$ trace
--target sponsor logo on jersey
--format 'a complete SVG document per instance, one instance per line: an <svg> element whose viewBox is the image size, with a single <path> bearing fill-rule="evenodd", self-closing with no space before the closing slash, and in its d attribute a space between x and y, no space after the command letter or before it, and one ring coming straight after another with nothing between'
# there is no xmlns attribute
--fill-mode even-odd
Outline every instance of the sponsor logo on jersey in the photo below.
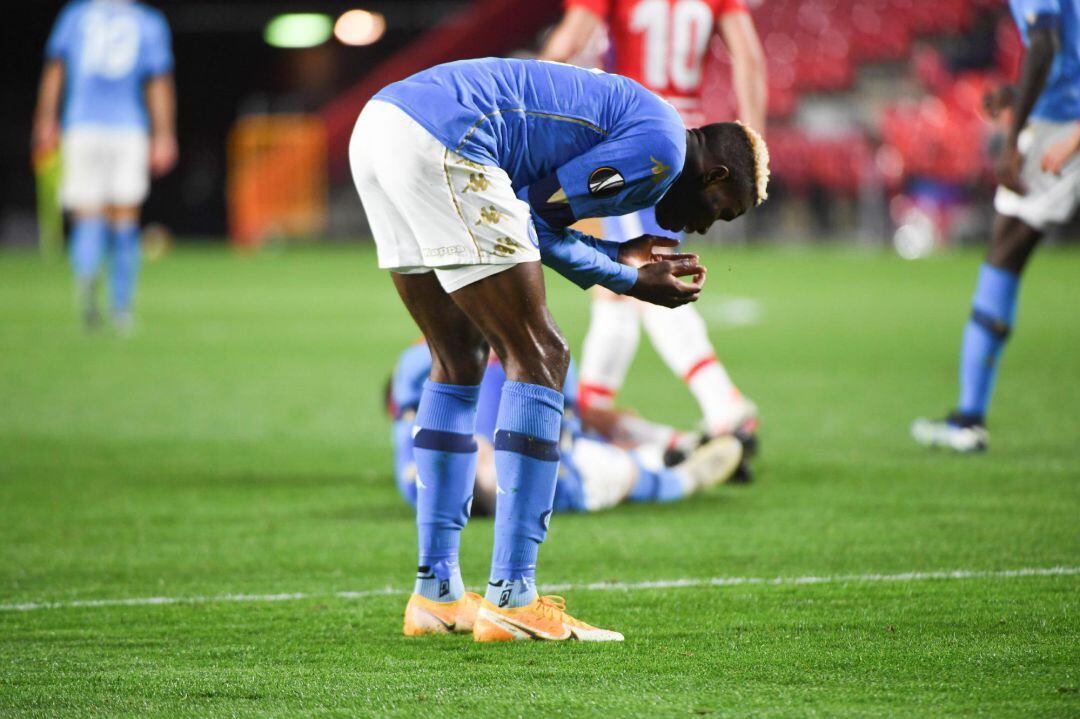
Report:
<svg viewBox="0 0 1080 719"><path fill-rule="evenodd" d="M652 180L654 184L658 184L665 179L671 168L653 156L650 155L650 159L653 164L652 170Z"/></svg>
<svg viewBox="0 0 1080 719"><path fill-rule="evenodd" d="M618 170L612 167L600 167L593 171L589 176L588 185L590 194L595 197L604 198L613 196L625 187L625 180Z"/></svg>

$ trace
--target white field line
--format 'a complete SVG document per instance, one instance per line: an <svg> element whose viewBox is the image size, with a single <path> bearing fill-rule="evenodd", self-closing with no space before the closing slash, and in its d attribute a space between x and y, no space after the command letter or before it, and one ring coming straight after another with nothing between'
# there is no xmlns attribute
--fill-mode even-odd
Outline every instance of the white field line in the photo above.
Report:
<svg viewBox="0 0 1080 719"><path fill-rule="evenodd" d="M898 582L915 582L941 580L1001 579L1054 576L1071 576L1080 574L1080 567L1057 566L1044 568L1028 568L995 571L965 570L910 572L895 574L859 574L762 578L758 577L732 577L688 578L625 583L615 582L552 584L542 586L546 591L633 591L680 588L724 587L750 585L768 586ZM323 593L237 594L177 597L147 597L31 602L0 604L0 612L23 612L48 609L87 608L127 606L146 606L180 604L257 603L325 599L361 599L378 596L407 595L412 590L401 588L385 587L380 589Z"/></svg>

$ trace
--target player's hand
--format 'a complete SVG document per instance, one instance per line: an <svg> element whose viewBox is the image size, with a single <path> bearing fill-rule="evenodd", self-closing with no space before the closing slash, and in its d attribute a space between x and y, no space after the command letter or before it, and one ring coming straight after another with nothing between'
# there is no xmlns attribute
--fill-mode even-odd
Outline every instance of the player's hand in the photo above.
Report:
<svg viewBox="0 0 1080 719"><path fill-rule="evenodd" d="M678 247L679 241L671 238L652 235L644 235L621 244L617 260L622 264L640 268L644 264L668 257L655 252L655 248L667 248Z"/></svg>
<svg viewBox="0 0 1080 719"><path fill-rule="evenodd" d="M674 255L646 263L638 268L638 280L626 294L646 302L671 308L677 307L697 300L705 281L706 268L700 265L695 255ZM677 278L692 276L691 282L687 283Z"/></svg>
<svg viewBox="0 0 1080 719"><path fill-rule="evenodd" d="M168 135L166 136L156 136L151 139L150 156L150 167L153 177L159 177L168 173L176 165L178 158L178 148L175 136Z"/></svg>
<svg viewBox="0 0 1080 719"><path fill-rule="evenodd" d="M35 165L49 154L56 150L60 142L60 132L59 123L54 119L38 119L34 124L32 132L32 158Z"/></svg>
<svg viewBox="0 0 1080 719"><path fill-rule="evenodd" d="M999 184L1021 195L1026 194L1026 190L1020 177L1023 157L1014 143L1007 143L996 165L996 176Z"/></svg>
<svg viewBox="0 0 1080 719"><path fill-rule="evenodd" d="M1072 134L1055 143L1049 147L1041 159L1041 169L1045 172L1060 175L1065 165L1080 149L1080 125Z"/></svg>

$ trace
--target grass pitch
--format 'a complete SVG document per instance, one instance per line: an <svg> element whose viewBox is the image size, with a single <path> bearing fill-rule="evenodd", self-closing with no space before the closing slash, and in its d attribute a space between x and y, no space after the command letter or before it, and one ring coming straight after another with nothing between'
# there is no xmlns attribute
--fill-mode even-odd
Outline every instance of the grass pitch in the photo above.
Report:
<svg viewBox="0 0 1080 719"><path fill-rule="evenodd" d="M1080 253L1050 250L1037 255L1025 281L1017 329L1005 355L992 420L992 452L981 457L922 452L907 437L912 417L945 412L954 400L956 353L979 258L963 253L916 263L834 250L706 253L710 281L701 304L720 354L743 389L760 404L764 421L758 482L663 506L631 506L592 516L557 516L541 553L542 584L736 578L850 577L825 582L566 591L573 614L627 634L625 644L477 646L464 636L409 641L399 635L404 594L338 594L410 586L415 562L412 515L395 491L379 389L397 353L416 333L370 253L328 248L241 259L221 251L183 250L144 270L138 335L129 340L83 334L75 322L66 270L25 255L0 255L0 713L6 716L694 716L921 715L1080 716L1080 322ZM697 415L692 400L644 342L623 400L649 417L689 426ZM587 321L587 296L554 276L549 284L555 315L577 348ZM490 551L491 521L477 519L465 532L462 561L467 584L483 583ZM990 571L1055 568L1072 574L877 581L871 576L947 570ZM126 606L111 601L162 596L176 603Z"/></svg>

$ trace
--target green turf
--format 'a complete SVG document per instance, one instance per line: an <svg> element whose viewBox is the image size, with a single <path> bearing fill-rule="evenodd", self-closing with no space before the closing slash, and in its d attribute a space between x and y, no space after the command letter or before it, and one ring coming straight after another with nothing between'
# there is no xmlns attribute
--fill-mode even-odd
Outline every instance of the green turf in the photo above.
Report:
<svg viewBox="0 0 1080 719"><path fill-rule="evenodd" d="M808 716L1080 716L1080 575L567 592L581 617L626 633L624 645L475 646L466 636L417 641L399 637L403 595L344 599L334 592L409 586L414 560L412 516L394 490L379 391L395 355L416 334L369 252L328 248L242 258L218 251L183 250L145 269L136 337L86 336L75 323L67 273L30 255L0 255L0 604L157 596L178 597L304 592L307 600L0 611L0 715L353 716ZM623 582L708 577L785 577L1080 566L1080 252L1046 251L1035 259L1025 283L1017 331L1004 359L988 456L956 457L919 451L906 436L912 417L945 412L954 398L956 352L978 258L965 253L915 263L850 251L776 251L709 253L709 285L701 306L721 355L765 417L759 481L671 505L626 507L594 516L557 516L541 555L541 583ZM648 417L688 425L696 419L693 401L644 343L624 399ZM588 311L586 295L553 278L551 305L575 348L580 346ZM490 550L491 521L475 520L466 531L462 561L467 583L482 583ZM731 328L722 321L731 296L760 302L759 323Z"/></svg>

